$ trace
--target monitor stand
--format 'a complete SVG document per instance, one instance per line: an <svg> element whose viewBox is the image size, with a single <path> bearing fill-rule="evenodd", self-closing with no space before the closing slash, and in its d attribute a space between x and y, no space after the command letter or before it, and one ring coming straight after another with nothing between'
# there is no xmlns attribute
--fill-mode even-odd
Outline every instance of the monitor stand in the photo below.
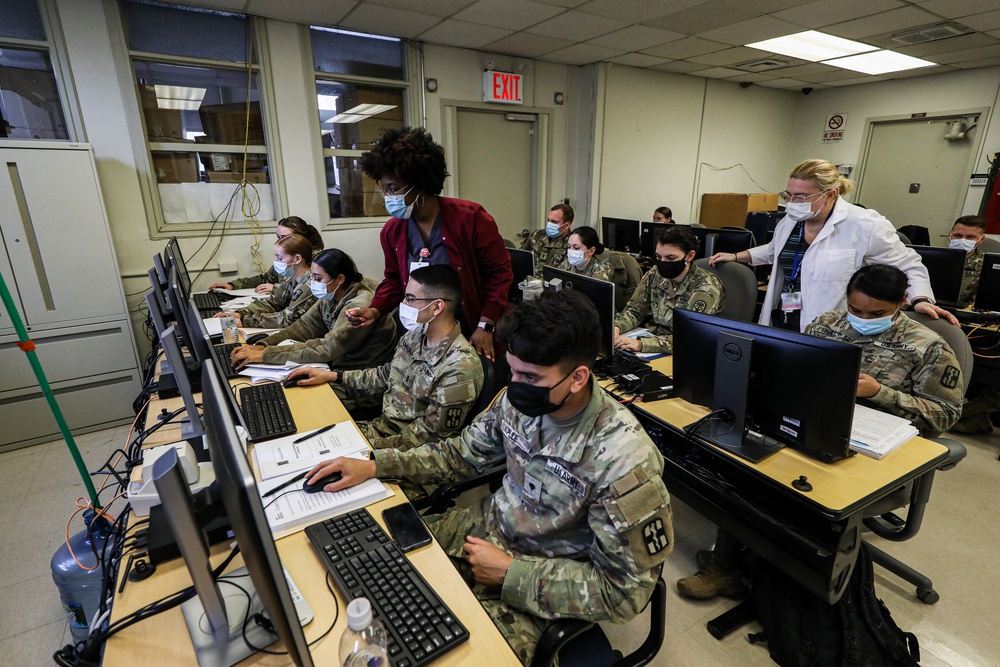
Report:
<svg viewBox="0 0 1000 667"><path fill-rule="evenodd" d="M723 410L722 416L706 421L697 428L697 434L713 444L751 462L758 462L783 447L782 443L761 434L748 433L746 415L747 398L750 380L753 338L722 330L718 338L712 406L713 411Z"/></svg>

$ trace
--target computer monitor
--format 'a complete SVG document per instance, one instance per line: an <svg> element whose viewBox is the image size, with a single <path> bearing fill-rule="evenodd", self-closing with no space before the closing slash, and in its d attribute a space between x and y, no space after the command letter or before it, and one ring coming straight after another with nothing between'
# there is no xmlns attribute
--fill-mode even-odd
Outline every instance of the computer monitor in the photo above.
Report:
<svg viewBox="0 0 1000 667"><path fill-rule="evenodd" d="M961 291L961 286L966 258L966 252L959 248L948 248L913 245L906 246L913 249L920 257L929 275L931 285L936 301L943 305L957 305Z"/></svg>
<svg viewBox="0 0 1000 667"><path fill-rule="evenodd" d="M189 305L189 317L193 326L192 336L194 347L194 354L200 359L211 359L217 370L221 368L218 358L219 350L214 344L196 305L192 301ZM234 392L231 387L227 395L236 423L246 431L246 424Z"/></svg>
<svg viewBox="0 0 1000 667"><path fill-rule="evenodd" d="M153 267L156 273L159 282L162 286L166 285L168 278L168 273L160 253L155 253L152 258L153 262Z"/></svg>
<svg viewBox="0 0 1000 667"><path fill-rule="evenodd" d="M555 278L562 281L561 289L576 289L591 300L597 310L600 319L601 339L599 354L606 357L612 355L613 351L615 307L615 287L614 283L580 275L547 266L543 268L543 280L548 286Z"/></svg>
<svg viewBox="0 0 1000 667"><path fill-rule="evenodd" d="M786 212L782 211L757 211L748 213L745 223L745 227L752 233L756 245L765 245L773 237L773 233L778 223L784 216Z"/></svg>
<svg viewBox="0 0 1000 667"><path fill-rule="evenodd" d="M158 278L157 271L155 268L151 268L147 273L150 280L151 288L150 293L158 303L160 311L165 317L172 314L168 305L166 299L162 285Z"/></svg>
<svg viewBox="0 0 1000 667"><path fill-rule="evenodd" d="M192 344L194 328L189 318L188 299L184 297L184 292L179 281L178 273L175 268L170 268L170 275L169 284L165 294L167 302L174 316L176 324L184 344L198 362L205 360L197 356L197 352Z"/></svg>
<svg viewBox="0 0 1000 667"><path fill-rule="evenodd" d="M602 241L604 246L612 250L634 254L640 252L640 233L638 220L621 219L609 217L602 217Z"/></svg>
<svg viewBox="0 0 1000 667"><path fill-rule="evenodd" d="M181 439L188 441L194 449L199 460L205 460L207 451L202 440L204 433L199 415L198 404L194 396L194 390L191 383L174 327L170 325L159 336L162 348L173 372L173 377L187 414L181 421ZM197 372L198 368L192 369Z"/></svg>
<svg viewBox="0 0 1000 667"><path fill-rule="evenodd" d="M144 298L157 335L158 336L164 332L168 325L167 318L159 301L155 294L155 290L151 290L145 294Z"/></svg>
<svg viewBox="0 0 1000 667"><path fill-rule="evenodd" d="M518 285L528 277L534 275L534 255L532 251L511 248L507 248L510 258L513 277L509 290L509 303L520 303L522 299L522 291Z"/></svg>
<svg viewBox="0 0 1000 667"><path fill-rule="evenodd" d="M974 307L979 311L995 312L1000 311L1000 253L986 253L982 264Z"/></svg>
<svg viewBox="0 0 1000 667"><path fill-rule="evenodd" d="M662 230L669 228L670 226L664 223L648 222L644 221L640 223L640 256L647 258L652 258L655 254L655 248L657 239Z"/></svg>
<svg viewBox="0 0 1000 667"><path fill-rule="evenodd" d="M747 229L726 229L691 227L692 231L698 240L699 245L695 259L700 259L719 252L734 253L750 249L753 245L753 234Z"/></svg>
<svg viewBox="0 0 1000 667"><path fill-rule="evenodd" d="M232 665L255 652L250 646L266 646L280 638L292 662L301 667L312 667L313 662L297 609L286 582L283 566L272 535L255 481L236 430L227 400L228 386L210 360L202 368L202 379L206 432L216 478L212 491L220 496L245 564L245 573L238 570L214 579L208 561L207 547L194 514L193 500L181 474L173 451L155 462L153 474L168 518L199 596L184 603L182 609L201 665ZM263 612L278 636L252 621L244 625L244 619ZM232 581L247 592L252 602L247 611L247 595L226 581Z"/></svg>
<svg viewBox="0 0 1000 667"><path fill-rule="evenodd" d="M725 417L708 421L696 430L697 435L744 458L757 461L786 444L826 463L848 457L861 354L860 348L854 345L789 331L679 309L674 311L673 324L674 347L673 364L674 387L678 396L692 403L727 411Z"/></svg>
<svg viewBox="0 0 1000 667"><path fill-rule="evenodd" d="M180 282L180 286L183 291L183 297L185 302L190 298L192 285L189 272L178 242L176 237L172 237L165 246L163 253L166 260L165 269L168 275L172 268L176 268Z"/></svg>

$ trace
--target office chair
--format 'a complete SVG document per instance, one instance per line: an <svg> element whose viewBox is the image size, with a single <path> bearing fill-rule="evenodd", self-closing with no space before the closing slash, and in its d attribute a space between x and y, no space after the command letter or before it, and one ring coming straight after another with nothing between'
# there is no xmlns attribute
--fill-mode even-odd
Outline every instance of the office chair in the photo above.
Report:
<svg viewBox="0 0 1000 667"><path fill-rule="evenodd" d="M517 248L517 247L514 242L508 239L504 238L503 240L505 247L510 248Z"/></svg>
<svg viewBox="0 0 1000 667"><path fill-rule="evenodd" d="M722 311L718 314L723 317L743 322L752 322L757 300L758 284L757 277L753 270L742 264L734 262L719 263L716 267L711 267L707 258L695 260L695 265L717 276L722 283L725 290L725 295Z"/></svg>
<svg viewBox="0 0 1000 667"><path fill-rule="evenodd" d="M882 538L892 541L904 541L916 535L919 530L930 494L933 478L931 474L924 474L867 509L863 522L866 528ZM963 376L963 392L968 389L971 378L973 359L971 347L962 330L942 319L934 320L923 314L912 311L903 311L912 319L926 326L942 336L955 353ZM935 604L940 597L933 587L932 581L923 574L868 542L873 561L916 587L916 597L926 604ZM951 469L967 455L966 448L959 442L949 438L936 437L931 439L948 448L948 456L935 470L943 471ZM909 505L905 521L896 515L894 511Z"/></svg>
<svg viewBox="0 0 1000 667"><path fill-rule="evenodd" d="M980 245L983 252L990 253L1000 253L1000 241L995 240L990 238L984 238Z"/></svg>
<svg viewBox="0 0 1000 667"><path fill-rule="evenodd" d="M896 234L900 240L904 245L912 245L911 241L907 235L897 230Z"/></svg>
<svg viewBox="0 0 1000 667"><path fill-rule="evenodd" d="M615 270L611 281L615 283L615 306L617 312L621 312L636 289L642 277L642 272L637 260L629 254L610 250L606 250L601 256L609 261Z"/></svg>
<svg viewBox="0 0 1000 667"><path fill-rule="evenodd" d="M493 399L499 391L506 383L498 384L498 380L494 363L480 353L479 357L483 370L483 387L466 418L464 426L467 426L492 403Z"/></svg>

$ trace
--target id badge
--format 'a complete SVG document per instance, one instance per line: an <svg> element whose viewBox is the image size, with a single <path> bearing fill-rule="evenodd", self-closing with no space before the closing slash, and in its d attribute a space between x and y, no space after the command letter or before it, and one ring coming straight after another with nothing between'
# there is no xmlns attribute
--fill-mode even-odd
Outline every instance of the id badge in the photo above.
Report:
<svg viewBox="0 0 1000 667"><path fill-rule="evenodd" d="M411 273L418 269L423 268L429 266L429 262L416 261L412 261L414 262L410 262L409 269L409 273Z"/></svg>
<svg viewBox="0 0 1000 667"><path fill-rule="evenodd" d="M802 298L800 292L785 292L781 294L781 310L787 312L792 311L801 310L802 306Z"/></svg>

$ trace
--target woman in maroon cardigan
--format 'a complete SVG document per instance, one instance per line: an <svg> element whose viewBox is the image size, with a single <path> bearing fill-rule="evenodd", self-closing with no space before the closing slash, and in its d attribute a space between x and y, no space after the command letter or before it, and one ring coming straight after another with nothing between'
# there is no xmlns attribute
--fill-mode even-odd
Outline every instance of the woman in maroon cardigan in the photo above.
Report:
<svg viewBox="0 0 1000 667"><path fill-rule="evenodd" d="M462 285L462 300L457 313L463 332L479 352L494 360L493 326L507 308L508 291L513 277L509 256L494 220L481 205L470 201L440 196L447 173L444 151L423 128L387 129L370 151L363 154L360 161L363 171L380 185L391 218L382 229L380 239L385 257L384 277L369 307L355 309L347 313L356 326L369 325L401 303L410 271L429 264L449 264L458 271Z"/></svg>

